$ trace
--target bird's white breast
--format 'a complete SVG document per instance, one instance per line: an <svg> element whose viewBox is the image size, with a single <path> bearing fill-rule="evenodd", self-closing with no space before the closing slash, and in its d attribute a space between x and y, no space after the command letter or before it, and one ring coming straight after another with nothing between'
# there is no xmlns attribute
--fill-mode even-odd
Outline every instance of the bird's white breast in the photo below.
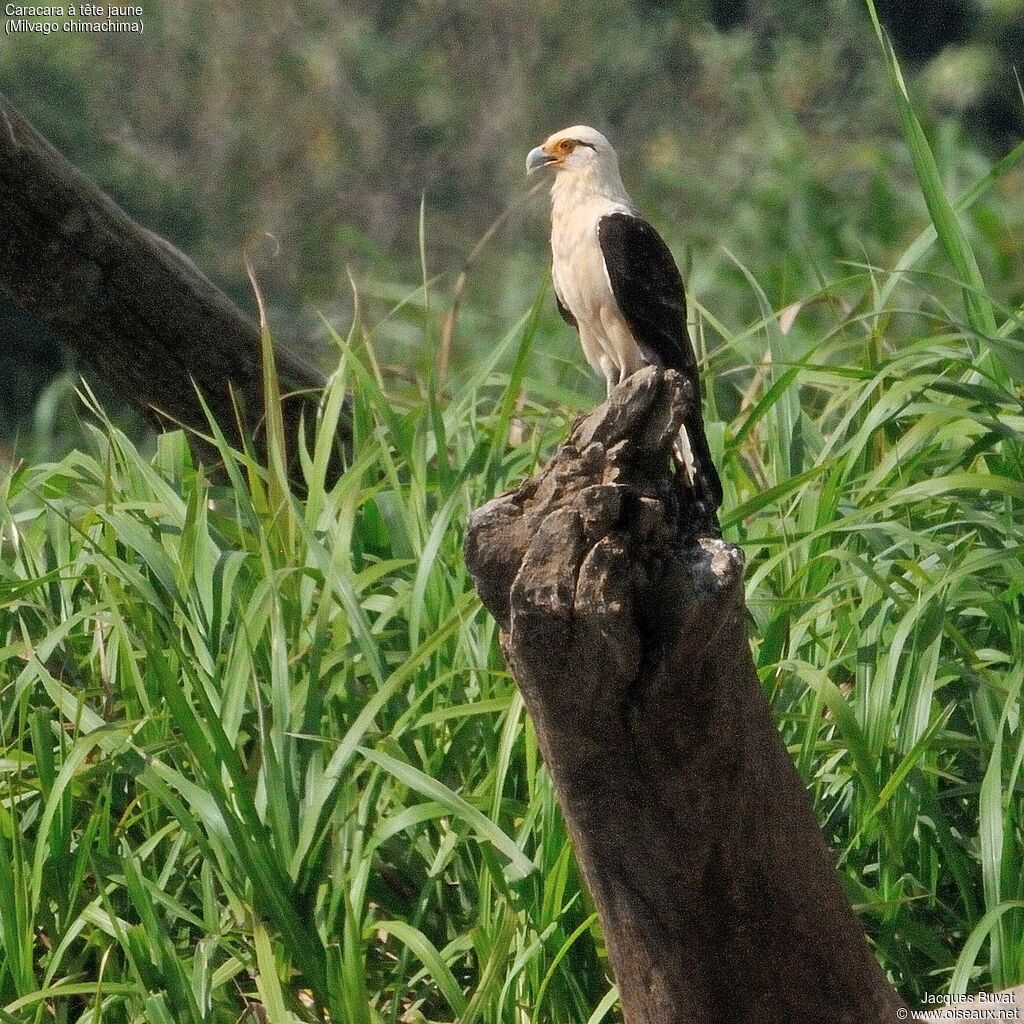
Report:
<svg viewBox="0 0 1024 1024"><path fill-rule="evenodd" d="M557 187L553 192L551 245L552 249L552 278L558 298L576 319L582 348L589 364L604 375L609 388L642 365L642 357L615 300L601 248L598 231L600 220L609 214L634 212L630 205L599 195L581 195L571 192L559 194Z"/></svg>
<svg viewBox="0 0 1024 1024"><path fill-rule="evenodd" d="M601 307L614 302L598 237L598 225L602 217L613 212L625 212L624 208L601 197L593 197L579 202L555 202L552 211L552 228L551 241L553 261L553 278L560 297L577 318L588 320L599 316Z"/></svg>

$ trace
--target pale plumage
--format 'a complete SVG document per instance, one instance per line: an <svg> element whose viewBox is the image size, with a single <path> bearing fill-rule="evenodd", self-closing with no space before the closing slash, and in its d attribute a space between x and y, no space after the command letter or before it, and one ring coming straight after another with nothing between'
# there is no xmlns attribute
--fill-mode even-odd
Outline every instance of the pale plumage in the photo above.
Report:
<svg viewBox="0 0 1024 1024"><path fill-rule="evenodd" d="M640 216L621 180L616 153L602 133L586 126L575 126L554 134L527 156L528 172L550 167L555 173L552 189L552 277L559 310L568 323L577 329L586 361L604 377L609 391L646 363L679 370L692 382L696 396L701 394L698 370L686 327L685 295L680 275L668 247L653 228ZM677 457L700 502L711 512L721 504L721 485L709 452L699 407L685 419L676 447Z"/></svg>

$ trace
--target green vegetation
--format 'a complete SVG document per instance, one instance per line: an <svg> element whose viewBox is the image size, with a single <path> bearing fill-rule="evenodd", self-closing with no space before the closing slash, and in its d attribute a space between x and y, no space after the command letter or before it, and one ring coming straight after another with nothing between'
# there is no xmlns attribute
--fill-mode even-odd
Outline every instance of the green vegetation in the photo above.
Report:
<svg viewBox="0 0 1024 1024"><path fill-rule="evenodd" d="M280 338L324 338L321 313L344 335L354 313L348 272L358 282L363 320L374 325L381 360L426 374L432 357L420 322L386 314L419 281L419 202L425 197L434 302L451 290L467 254L492 221L524 195L524 153L552 130L583 121L605 131L621 152L626 183L689 270L690 292L738 325L750 321L751 291L731 252L751 268L776 307L798 300L834 276L841 260L891 267L927 218L865 6L848 0L543 0L531 4L500 0L294 2L284 11L279 0L147 0L143 36L3 37L0 88L72 159L142 223L170 239L248 309L253 309L240 252L249 247ZM907 70L948 194L959 195L1021 137L1024 118L1013 71L1024 30L1024 0L887 0L880 6L908 58ZM516 211L474 265L452 360L476 363L537 294L545 235L541 197ZM975 229L989 235L976 254L993 299L1013 305L1024 301L1024 176L1014 173L978 212ZM19 432L18 452L27 453L33 403L47 377L64 367L58 351L25 344L25 326L7 323L0 294L0 335L10 370L0 381L0 445ZM996 124L986 99L994 89L1010 98Z"/></svg>
<svg viewBox="0 0 1024 1024"><path fill-rule="evenodd" d="M545 294L497 330L495 305L466 303L456 336L477 339L446 378L431 367L403 382L380 374L377 345L435 351L449 301L426 281L389 316L332 339L338 368L300 468L307 494L294 493L277 443L268 470L217 441L227 472L215 480L195 464L182 434L164 434L146 456L95 407L82 448L57 461L20 463L0 483L0 1021L205 1021L272 1020L520 1022L575 1024L617 1019L601 942L532 732L460 558L468 510L526 475L594 399L567 331L555 325ZM986 173L978 156L941 131L930 147L886 49L892 100L910 149L879 182L872 202L882 220L912 167L919 193L902 217L934 222L885 264L809 261L814 284L787 291L774 276L791 254L761 267L725 254L692 275L695 334L707 359L709 433L726 489L724 530L747 550L751 628L759 673L877 955L907 998L1024 981L1024 853L1019 696L1024 677L1024 404L1021 397L1021 271L1013 238L1023 147ZM354 394L355 443L348 467L337 483L324 484L329 449L344 391ZM797 180L785 195L818 216L837 198ZM746 205L736 216L753 233L758 208ZM760 309L736 328L735 309Z"/></svg>

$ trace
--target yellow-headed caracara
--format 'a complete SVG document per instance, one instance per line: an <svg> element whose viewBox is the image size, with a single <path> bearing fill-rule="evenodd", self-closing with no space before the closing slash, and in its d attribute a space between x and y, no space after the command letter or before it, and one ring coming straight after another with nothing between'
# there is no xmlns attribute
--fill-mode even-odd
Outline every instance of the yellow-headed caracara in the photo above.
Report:
<svg viewBox="0 0 1024 1024"><path fill-rule="evenodd" d="M641 217L621 181L616 153L604 135L588 126L575 126L556 133L527 155L528 174L543 169L553 169L551 249L554 291L561 316L577 331L587 362L604 376L609 391L644 365L653 364L677 370L691 381L698 402L701 389L696 361L687 331L685 297L681 278L668 246L649 223ZM699 405L685 420L676 445L676 455L697 500L709 514L720 506L722 487L710 455Z"/></svg>

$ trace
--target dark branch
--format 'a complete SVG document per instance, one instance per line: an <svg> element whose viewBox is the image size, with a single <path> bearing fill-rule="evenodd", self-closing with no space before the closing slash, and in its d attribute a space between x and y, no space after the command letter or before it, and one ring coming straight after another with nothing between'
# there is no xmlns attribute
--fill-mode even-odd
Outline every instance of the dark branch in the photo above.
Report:
<svg viewBox="0 0 1024 1024"><path fill-rule="evenodd" d="M221 427L235 444L259 436L263 407L259 330L189 259L163 238L140 226L42 137L5 97L0 95L0 283L27 312L56 333L71 351L82 357L110 386L158 424L167 425L167 419L206 433L209 424L194 391L198 386ZM287 435L294 452L299 416L305 407L308 422L324 378L281 347L275 353L283 390L302 393L284 402ZM244 427L237 430L235 404L244 407Z"/></svg>

